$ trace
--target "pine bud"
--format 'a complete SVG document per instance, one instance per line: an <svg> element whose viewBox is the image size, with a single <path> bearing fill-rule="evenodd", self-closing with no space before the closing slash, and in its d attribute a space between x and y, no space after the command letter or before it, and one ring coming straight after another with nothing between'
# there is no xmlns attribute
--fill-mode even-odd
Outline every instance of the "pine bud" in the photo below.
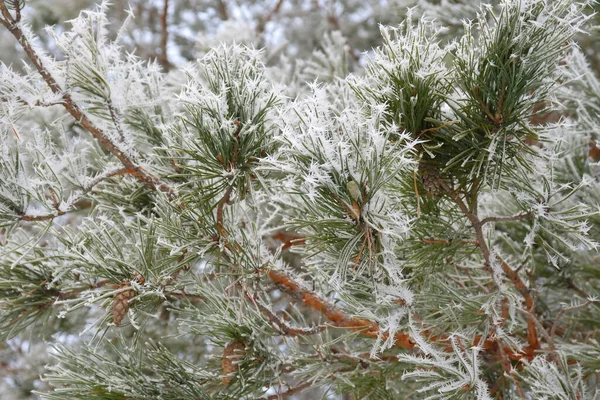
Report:
<svg viewBox="0 0 600 400"><path fill-rule="evenodd" d="M224 349L222 360L222 385L227 386L231 383L234 374L238 372L238 365L239 361L243 359L246 347L245 343L237 341L233 341L228 343Z"/></svg>
<svg viewBox="0 0 600 400"><path fill-rule="evenodd" d="M354 201L358 202L361 197L361 191L358 185L355 181L351 180L347 182L347 189L350 195Z"/></svg>
<svg viewBox="0 0 600 400"><path fill-rule="evenodd" d="M128 289L121 291L114 296L113 307L112 306L113 319L115 326L119 327L121 323L130 306L129 301L131 299L135 296L136 292L130 287L129 281L125 281L120 287L128 287Z"/></svg>

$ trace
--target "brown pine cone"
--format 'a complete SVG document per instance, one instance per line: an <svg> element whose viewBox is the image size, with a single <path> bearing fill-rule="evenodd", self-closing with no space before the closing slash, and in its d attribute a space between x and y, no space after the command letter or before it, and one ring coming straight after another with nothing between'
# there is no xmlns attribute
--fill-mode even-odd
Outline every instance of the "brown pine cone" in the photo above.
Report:
<svg viewBox="0 0 600 400"><path fill-rule="evenodd" d="M112 306L113 319L115 326L119 327L121 323L130 306L129 301L131 299L135 296L136 292L132 289L128 281L121 284L121 288L128 287L128 289L121 291L114 296L113 307Z"/></svg>
<svg viewBox="0 0 600 400"><path fill-rule="evenodd" d="M238 370L238 362L243 359L246 347L245 343L237 341L233 341L228 343L224 349L222 359L222 376L223 374L222 383L224 386L228 386L232 380L234 375Z"/></svg>
<svg viewBox="0 0 600 400"><path fill-rule="evenodd" d="M418 167L418 172L420 179L420 181L425 191L425 194L430 197L435 197L441 195L443 191L443 185L444 181L441 175L441 171L437 166L421 161Z"/></svg>

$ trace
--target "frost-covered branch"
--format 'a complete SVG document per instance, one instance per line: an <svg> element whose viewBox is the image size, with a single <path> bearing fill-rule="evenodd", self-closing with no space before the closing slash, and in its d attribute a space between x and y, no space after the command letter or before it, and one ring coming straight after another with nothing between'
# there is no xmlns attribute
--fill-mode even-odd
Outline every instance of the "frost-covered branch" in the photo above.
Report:
<svg viewBox="0 0 600 400"><path fill-rule="evenodd" d="M203 13L189 13L180 1L134 2L133 9L151 10L144 32L115 29L114 11L108 1L70 21L73 28L51 27L45 45L60 56L48 57L18 13L33 21L39 1L22 11L23 0L0 0L0 23L18 40L29 63L21 68L0 62L0 339L0 363L10 376L28 356L5 348L15 342L55 348L32 369L38 395L55 400L99 398L155 399L263 399L327 397L362 399L592 399L598 396L595 371L600 370L597 253L600 241L600 177L595 146L598 85L576 43L589 18L584 5L567 0L503 0L489 6L422 2L395 21L386 2L336 1L334 5L274 0L267 10L258 2L199 0ZM317 38L312 56L290 34L297 24ZM347 55L364 47L376 48L358 64ZM182 46L184 36L200 31L197 47ZM139 41L150 40L152 49L136 54L129 52ZM82 206L85 200L93 210L53 220ZM293 40L285 48L272 48L278 36ZM441 15L437 23L423 17L424 12ZM0 390L13 382L0 377ZM370 30L382 21L379 37Z"/></svg>
<svg viewBox="0 0 600 400"><path fill-rule="evenodd" d="M84 112L72 97L70 93L62 88L43 64L41 59L19 25L19 21L13 18L8 9L4 0L0 1L0 12L5 19L0 21L11 33L17 40L34 66L53 93L61 97L64 107L74 119L90 132L92 136L96 139L126 167L127 173L131 174L144 183L161 191L169 194L173 194L173 189L159 178L147 171L109 139L103 130L99 128L88 118Z"/></svg>
<svg viewBox="0 0 600 400"><path fill-rule="evenodd" d="M283 271L271 269L268 274L269 278L275 283L294 296L297 296L302 303L320 312L330 320L335 326L343 328L348 328L365 336L373 338L378 338L381 334L386 341L390 333L382 332L377 323L345 314L342 310L336 307L296 281ZM409 349L414 348L415 344L409 334L403 333L395 333L393 340L395 345Z"/></svg>
<svg viewBox="0 0 600 400"><path fill-rule="evenodd" d="M127 173L127 170L123 168L119 168L100 175L79 190L69 201L71 207L66 209L60 208L58 203L54 199L55 212L51 214L33 215L27 215L24 211L18 210L16 211L19 216L20 220L27 222L37 222L49 220L64 215L73 210L73 207L76 207L79 202L94 189L94 187L106 180L119 175L123 175Z"/></svg>

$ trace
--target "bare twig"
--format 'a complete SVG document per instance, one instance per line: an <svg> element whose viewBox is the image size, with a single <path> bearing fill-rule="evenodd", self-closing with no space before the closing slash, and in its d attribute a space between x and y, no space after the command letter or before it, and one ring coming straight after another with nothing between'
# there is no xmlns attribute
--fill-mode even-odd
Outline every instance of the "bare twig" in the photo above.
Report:
<svg viewBox="0 0 600 400"><path fill-rule="evenodd" d="M14 3L15 11L15 16L16 16L15 20L16 22L20 22L21 18L21 7L20 0L16 0Z"/></svg>
<svg viewBox="0 0 600 400"><path fill-rule="evenodd" d="M166 71L170 65L168 58L167 52L168 38L169 33L168 30L168 16L169 0L164 0L163 6L163 10L161 16L161 31L160 54L158 58L159 62Z"/></svg>
<svg viewBox="0 0 600 400"><path fill-rule="evenodd" d="M122 143L125 142L125 135L115 110L113 106L111 98L109 97L106 101L106 105L116 130L119 135L120 140Z"/></svg>
<svg viewBox="0 0 600 400"><path fill-rule="evenodd" d="M529 212L522 212L512 216L502 217L488 217L481 220L481 225L485 225L486 223L493 222L498 222L517 221L523 219L531 218L533 216L533 212L531 211L527 211Z"/></svg>
<svg viewBox="0 0 600 400"><path fill-rule="evenodd" d="M471 245L477 247L479 247L479 243L478 241L468 240L450 240L431 238L426 238L422 240L422 242L428 244L439 244L449 246L455 244L467 245Z"/></svg>
<svg viewBox="0 0 600 400"><path fill-rule="evenodd" d="M485 265L486 269L491 270L490 253L489 247L488 247L483 233L482 224L477 215L477 209L475 200L472 202L476 205L470 211L466 204L460 197L458 193L445 182L441 180L440 184L442 188L448 195L459 207L463 214L468 218L471 223L476 235L476 240L484 258Z"/></svg>
<svg viewBox="0 0 600 400"><path fill-rule="evenodd" d="M228 8L226 3L225 0L217 0L217 6L219 15L221 19L221 20L225 21L229 19Z"/></svg>
<svg viewBox="0 0 600 400"><path fill-rule="evenodd" d="M526 310L528 311L528 334L529 350L531 354L535 349L539 348L539 342L537 336L537 326L540 324L534 314L534 301L530 291L517 272L512 269L498 254L497 258L500 262L503 271L518 291L523 297L525 301Z"/></svg>
<svg viewBox="0 0 600 400"><path fill-rule="evenodd" d="M565 279L568 288L573 290L580 296L587 299L591 296L586 292L578 287L573 281L570 277L566 277Z"/></svg>
<svg viewBox="0 0 600 400"><path fill-rule="evenodd" d="M257 27L256 30L257 34L259 35L263 33L265 29L266 25L279 11L283 3L283 0L278 0L278 1L274 7L264 18Z"/></svg>

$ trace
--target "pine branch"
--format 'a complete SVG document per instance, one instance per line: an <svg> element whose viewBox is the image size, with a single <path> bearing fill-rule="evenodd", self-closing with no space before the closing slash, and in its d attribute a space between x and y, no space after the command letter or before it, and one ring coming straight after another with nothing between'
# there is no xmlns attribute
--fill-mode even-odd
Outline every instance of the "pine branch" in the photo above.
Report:
<svg viewBox="0 0 600 400"><path fill-rule="evenodd" d="M532 357L533 356L533 352L540 347L539 341L537 337L537 330L536 325L539 323L534 315L534 301L529 289L516 271L515 271L502 259L500 255L496 255L501 264L502 269L511 282L512 282L519 293L523 296L527 310L529 313L529 317L527 318L529 347L528 351Z"/></svg>
<svg viewBox="0 0 600 400"><path fill-rule="evenodd" d="M296 328L289 326L286 322L281 319L268 307L259 300L244 287L242 289L247 299L249 299L261 312L267 316L269 322L278 328L281 334L294 337L295 336L300 336L320 333L328 327L324 325L320 325L315 327L303 328Z"/></svg>
<svg viewBox="0 0 600 400"><path fill-rule="evenodd" d="M54 213L42 215L27 215L23 210L16 210L20 220L28 222L37 222L49 220L64 215L73 210L71 209L63 210L59 209L59 205L54 201L55 211ZM127 169L121 168L101 175L95 179L81 191L80 195L72 202L75 205L94 189L95 186L112 177L125 174Z"/></svg>
<svg viewBox="0 0 600 400"><path fill-rule="evenodd" d="M574 311L588 307L590 305L599 302L595 299L589 298L586 302L582 304L569 307L565 307L558 313L552 326L550 332L550 337L549 346L551 351L556 351L555 339L558 326L561 319L566 313Z"/></svg>
<svg viewBox="0 0 600 400"><path fill-rule="evenodd" d="M128 173L134 176L141 182L152 188L156 188L160 191L170 195L174 195L173 189L159 178L147 171L109 139L102 129L98 128L87 116L81 108L74 100L70 94L62 89L55 79L44 66L39 56L36 52L20 27L17 20L12 17L6 5L4 0L0 0L0 12L5 19L0 19L0 23L6 27L17 40L38 72L54 94L58 95L62 98L64 108L68 111L77 122L82 126L112 154L124 165Z"/></svg>
<svg viewBox="0 0 600 400"><path fill-rule="evenodd" d="M375 322L347 315L343 311L336 307L296 281L286 273L282 271L271 269L268 273L269 278L278 285L293 296L301 299L304 304L320 312L324 315L336 326L342 328L348 328L370 338L377 338L382 337L382 340L386 340L390 335L386 332L381 332L379 325ZM396 346L412 349L415 345L409 334L401 333L396 333L394 336Z"/></svg>
<svg viewBox="0 0 600 400"><path fill-rule="evenodd" d="M454 189L450 188L447 183L442 181L441 184L446 193L459 207L462 212L469 220L475 233L478 245L484 258L485 269L494 274L491 265L491 254L483 233L483 222L478 218L477 213L478 202L476 192L472 193L471 205L472 203L471 211L469 209ZM498 255L496 256L501 263L502 269L509 279L513 283L517 290L524 298L526 307L530 314L527 319L528 331L528 340L529 346L527 350L528 356L532 358L535 350L539 348L539 341L537 337L536 320L533 314L534 310L534 302L529 290L516 271L515 271Z"/></svg>

